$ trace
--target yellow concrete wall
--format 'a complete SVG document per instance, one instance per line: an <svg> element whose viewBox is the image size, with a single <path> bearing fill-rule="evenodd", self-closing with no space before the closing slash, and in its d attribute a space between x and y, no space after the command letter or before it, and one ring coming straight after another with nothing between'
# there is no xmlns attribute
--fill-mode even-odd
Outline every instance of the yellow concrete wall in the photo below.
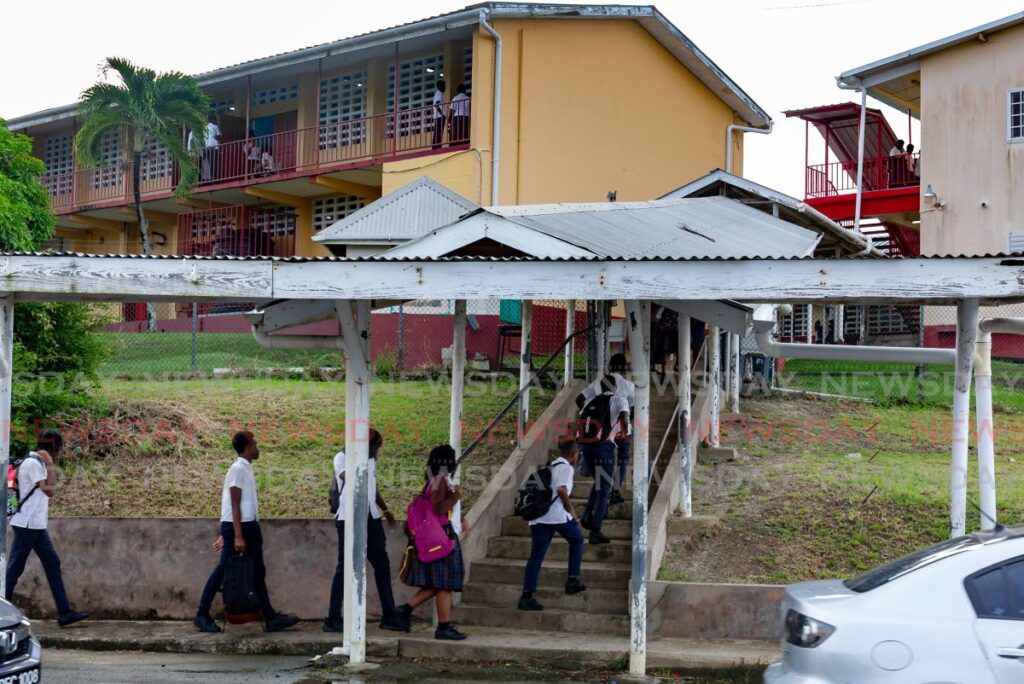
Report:
<svg viewBox="0 0 1024 684"><path fill-rule="evenodd" d="M489 161L484 169L483 155L479 150L470 149L445 155L433 155L384 164L382 171L382 193L386 194L398 189L422 176L426 175L473 202L480 204L489 204L487 196L482 194L484 186L489 184Z"/></svg>
<svg viewBox="0 0 1024 684"><path fill-rule="evenodd" d="M981 254L1007 251L1009 232L1024 232L1024 193L1020 189L1024 176L1024 144L1007 142L1007 102L1009 89L1024 87L1024 26L990 35L987 43L975 41L925 58L921 64L922 103L921 188L931 184L945 207L938 211L922 200L921 246L923 254Z"/></svg>

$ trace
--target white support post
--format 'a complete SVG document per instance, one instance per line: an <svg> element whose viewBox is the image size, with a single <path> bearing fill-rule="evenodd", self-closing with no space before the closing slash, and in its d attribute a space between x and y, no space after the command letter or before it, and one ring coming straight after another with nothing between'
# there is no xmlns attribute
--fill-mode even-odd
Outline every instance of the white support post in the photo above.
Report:
<svg viewBox="0 0 1024 684"><path fill-rule="evenodd" d="M805 317L806 325L806 341L809 345L813 343L813 305L809 304L806 307L806 313Z"/></svg>
<svg viewBox="0 0 1024 684"><path fill-rule="evenodd" d="M346 650L350 647L352 626L355 621L351 612L354 605L353 595L354 585L354 557L353 534L345 534L343 553L344 574L342 615L343 619L343 643ZM355 452L354 448L355 434L349 421L356 402L355 393L355 384L348 379L355 377L355 361L347 351L344 354L345 380L345 410L346 420L344 433L345 443L345 464L346 480L355 470ZM352 315L352 302L348 300L336 302L336 313L341 327L342 309L346 311L348 315ZM350 496L344 501L346 522L354 519L354 498ZM341 344L344 348L344 338Z"/></svg>
<svg viewBox="0 0 1024 684"><path fill-rule="evenodd" d="M841 343L845 342L845 305L840 304L835 307L835 332L834 336L836 343Z"/></svg>
<svg viewBox="0 0 1024 684"><path fill-rule="evenodd" d="M724 379L723 388L726 392L727 396L731 393L732 381L732 365L733 343L733 334L727 331L725 335L724 372Z"/></svg>
<svg viewBox="0 0 1024 684"><path fill-rule="evenodd" d="M603 373L607 374L609 371L609 367L611 355L611 317L612 301L603 301L604 310L603 323L603 341L604 347L603 356L604 362Z"/></svg>
<svg viewBox="0 0 1024 684"><path fill-rule="evenodd" d="M522 394L519 401L518 432L518 442L521 447L525 438L529 422L529 397L530 393L528 386L531 375L533 300L522 300L521 317L521 347L520 370L520 381L519 386L520 390L526 389Z"/></svg>
<svg viewBox="0 0 1024 684"><path fill-rule="evenodd" d="M681 406L677 433L680 458L680 510L685 517L692 516L692 480L693 466L691 448L690 426L692 370L692 358L691 321L690 316L680 315L679 319L678 352L679 378L678 395Z"/></svg>
<svg viewBox="0 0 1024 684"><path fill-rule="evenodd" d="M633 377L635 388L633 439L633 486L632 561L630 587L631 604L630 655L630 675L634 677L644 677L646 672L647 628L647 510L649 482L650 398L650 344L648 332L650 328L650 303L633 300L627 300L627 326L631 350Z"/></svg>
<svg viewBox="0 0 1024 684"><path fill-rule="evenodd" d="M740 343L740 335L736 333L731 334L732 340L732 353L729 361L731 369L729 389L730 397L730 412L734 414L739 414L739 405L741 381L741 375L740 368L741 364Z"/></svg>
<svg viewBox="0 0 1024 684"><path fill-rule="evenodd" d="M455 300L454 308L453 355L452 362L449 443L457 455L461 455L463 432L463 404L466 358L467 300ZM452 525L457 534L461 534L461 502L456 502L452 517ZM452 479L457 485L460 481L460 470L456 469Z"/></svg>
<svg viewBox="0 0 1024 684"><path fill-rule="evenodd" d="M602 377L608 372L608 359L607 355L608 347L608 326L606 301L598 300L595 302L597 321L597 327L596 331L597 361L596 365L598 378ZM594 379L588 379L589 382Z"/></svg>
<svg viewBox="0 0 1024 684"><path fill-rule="evenodd" d="M574 363L575 339L567 345L564 351L564 360L563 385L568 385L572 380L574 376ZM567 338L575 332L575 318L576 300L571 299L566 302L566 313L565 334Z"/></svg>
<svg viewBox="0 0 1024 684"><path fill-rule="evenodd" d="M14 301L13 295L9 294L0 298L0 470L3 474L0 490L2 503L0 516L0 570L7 569L7 525L8 521L6 516L7 482L6 474L10 456L10 428L12 389ZM5 573L0 573L0 596L5 595L6 589Z"/></svg>
<svg viewBox="0 0 1024 684"><path fill-rule="evenodd" d="M711 416L709 442L712 447L718 447L720 443L720 424L721 392L722 388L721 377L721 334L719 326L710 326L710 331L708 343L709 347L709 362L711 377L710 383L712 391Z"/></svg>
<svg viewBox="0 0 1024 684"><path fill-rule="evenodd" d="M951 538L963 535L966 529L966 511L970 394L973 359L978 326L978 301L974 299L960 301L957 310L956 352L953 400L952 448L950 480L950 516Z"/></svg>
<svg viewBox="0 0 1024 684"><path fill-rule="evenodd" d="M349 663L357 664L366 662L366 570L368 503L369 424L370 396L369 338L369 300L360 300L356 302L341 302L338 307L338 315L344 340L346 354L352 373L346 376L346 385L352 387L353 403L346 407L346 434L351 433L351 439L347 438L354 461L354 469L346 471L346 486L349 494L346 498L346 515L351 514L346 520L346 548L350 537L352 546L351 604L346 607L346 619L352 623L349 629Z"/></svg>
<svg viewBox="0 0 1024 684"><path fill-rule="evenodd" d="M994 443L994 420L992 398L992 381L991 358L992 339L991 333L982 331L978 336L975 355L975 389L980 520L980 530L990 530L994 528L997 520Z"/></svg>

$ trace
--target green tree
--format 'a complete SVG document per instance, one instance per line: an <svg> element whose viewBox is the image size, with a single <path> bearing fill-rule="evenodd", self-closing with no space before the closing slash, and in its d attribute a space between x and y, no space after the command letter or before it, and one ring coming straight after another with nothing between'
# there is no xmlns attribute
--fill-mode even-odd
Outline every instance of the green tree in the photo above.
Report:
<svg viewBox="0 0 1024 684"><path fill-rule="evenodd" d="M46 171L42 161L32 156L32 142L27 136L13 133L7 129L6 123L0 118L0 249L7 251L30 251L52 236L54 224L48 192L40 182L40 178Z"/></svg>
<svg viewBox="0 0 1024 684"><path fill-rule="evenodd" d="M112 131L130 131L132 142L132 184L134 205L145 256L151 253L148 228L141 197L141 162L162 147L177 166L180 179L175 189L176 196L186 196L198 179L195 158L191 153L204 147L207 117L210 109L210 102L193 77L179 72L160 73L138 66L123 58L108 57L101 71L104 78L114 71L120 83L98 82L83 92L78 109L82 124L75 138L75 150L79 163L89 168L103 164L102 147L104 135ZM155 314L153 304L147 306L148 328L155 331ZM190 152L183 140L183 128L191 130L194 149Z"/></svg>

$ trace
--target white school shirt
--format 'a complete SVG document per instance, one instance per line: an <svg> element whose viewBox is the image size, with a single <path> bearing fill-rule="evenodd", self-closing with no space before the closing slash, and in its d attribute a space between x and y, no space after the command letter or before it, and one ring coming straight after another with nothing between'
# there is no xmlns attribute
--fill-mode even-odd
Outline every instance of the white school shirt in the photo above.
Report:
<svg viewBox="0 0 1024 684"><path fill-rule="evenodd" d="M347 481L342 481L341 477L346 471L346 453L342 450L335 455L333 464L335 476L339 490L339 508L335 519L339 521L345 521L345 508L346 496L348 488ZM377 506L376 499L377 490L376 477L376 459L370 458L368 462L368 499L370 516L375 520L381 519L382 513Z"/></svg>
<svg viewBox="0 0 1024 684"><path fill-rule="evenodd" d="M47 478L46 466L37 458L26 458L17 470L19 495L23 501L21 508L11 519L11 526L27 529L38 530L46 530L48 522L48 514L49 496L40 489L29 495L33 488ZM35 451L29 454L34 455Z"/></svg>
<svg viewBox="0 0 1024 684"><path fill-rule="evenodd" d="M221 128L216 124L211 122L206 125L206 147L208 148L217 147L219 143L217 138L221 135Z"/></svg>
<svg viewBox="0 0 1024 684"><path fill-rule="evenodd" d="M574 469L563 457L559 457L550 463L551 471L552 502L548 511L537 519L529 521L530 526L541 524L559 525L573 520L572 516L565 508L558 495L558 487L565 487L571 496L573 484L573 477Z"/></svg>
<svg viewBox="0 0 1024 684"><path fill-rule="evenodd" d="M433 98L434 118L444 118L445 114L443 108L444 97L442 91L436 89Z"/></svg>
<svg viewBox="0 0 1024 684"><path fill-rule="evenodd" d="M451 112L453 116L469 116L469 99L467 95L463 93L457 93L453 98L451 102Z"/></svg>
<svg viewBox="0 0 1024 684"><path fill-rule="evenodd" d="M627 404L627 410L634 408L635 396L635 384L628 380L618 373L611 373L612 378L615 380L614 395L625 400ZM582 394L586 403L603 392L601 384L602 378L598 378L583 390ZM631 436L632 428L631 421L627 421L626 434ZM613 418L618 416L614 406L612 406Z"/></svg>
<svg viewBox="0 0 1024 684"><path fill-rule="evenodd" d="M222 492L221 522L233 522L230 490L233 486L241 489L240 512L240 522L247 522L258 521L258 506L256 488L256 481L252 464L244 458L239 457L229 469L226 475Z"/></svg>

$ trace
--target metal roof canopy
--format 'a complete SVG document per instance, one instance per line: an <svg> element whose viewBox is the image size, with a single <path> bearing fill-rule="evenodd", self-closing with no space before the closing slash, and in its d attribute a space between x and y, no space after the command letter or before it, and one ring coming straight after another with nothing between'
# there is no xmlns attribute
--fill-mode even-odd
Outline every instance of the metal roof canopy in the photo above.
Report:
<svg viewBox="0 0 1024 684"><path fill-rule="evenodd" d="M779 218L787 222L813 230L822 234L823 238L818 247L818 254L827 247L837 246L845 252L862 252L865 247L864 240L804 202L788 195L725 171L717 169L704 176L664 195L659 199L674 199L721 196L740 201L751 207L767 213L773 213L773 206L777 209ZM871 255L882 257L882 253L874 248ZM825 256L835 256L830 253Z"/></svg>
<svg viewBox="0 0 1024 684"><path fill-rule="evenodd" d="M749 125L767 128L772 118L683 33L652 5L589 5L495 2L472 5L460 10L339 40L250 61L199 74L197 78L201 86L209 86L321 59L326 59L361 50L367 50L400 41L407 41L425 36L479 23L484 16L495 18L610 19L633 19L642 26L671 54L685 66L719 98L725 102ZM8 119L10 130L19 130L75 116L77 104L70 104Z"/></svg>
<svg viewBox="0 0 1024 684"><path fill-rule="evenodd" d="M788 117L796 117L811 123L823 137L836 156L836 161L855 164L857 159L860 107L859 103L846 103L786 111L782 112ZM882 112L873 108L865 108L865 159L886 157L898 139Z"/></svg>
<svg viewBox="0 0 1024 684"><path fill-rule="evenodd" d="M433 258L445 256L485 239L500 243L529 256L544 258L597 258L630 259L661 257L670 259L768 257L800 257L812 254L821 237L818 233L789 223L737 201L722 197L707 197L628 202L507 206L482 209L454 223L379 255L382 260L397 258Z"/></svg>
<svg viewBox="0 0 1024 684"><path fill-rule="evenodd" d="M423 176L378 199L322 230L313 240L326 245L340 245L365 243L382 244L394 244L414 239L432 230L448 224L471 212L480 209L477 205L427 176Z"/></svg>
<svg viewBox="0 0 1024 684"><path fill-rule="evenodd" d="M1024 301L1024 258L1016 256L954 257L921 257L909 259L630 259L508 259L460 258L396 261L373 258L350 259L334 258L308 259L89 256L72 254L0 254L0 268L5 290L19 300L84 301L255 301L289 299L550 299L737 300L750 303L871 303L948 304L974 298L987 305Z"/></svg>

